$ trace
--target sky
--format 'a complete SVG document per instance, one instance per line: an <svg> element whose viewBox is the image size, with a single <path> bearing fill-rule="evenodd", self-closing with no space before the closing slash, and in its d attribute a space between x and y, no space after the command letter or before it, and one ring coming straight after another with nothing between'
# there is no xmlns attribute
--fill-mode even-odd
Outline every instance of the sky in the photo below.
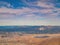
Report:
<svg viewBox="0 0 60 45"><path fill-rule="evenodd" d="M36 25L51 25L55 26L53 25L60 26L60 0L0 0L0 26L3 26L10 25L8 26L13 25L33 25L31 26Z"/></svg>

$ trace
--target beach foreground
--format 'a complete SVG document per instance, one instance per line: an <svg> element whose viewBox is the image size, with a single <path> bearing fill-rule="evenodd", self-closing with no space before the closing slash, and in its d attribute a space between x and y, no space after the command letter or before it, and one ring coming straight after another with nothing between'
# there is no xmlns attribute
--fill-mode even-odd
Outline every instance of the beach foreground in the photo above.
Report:
<svg viewBox="0 0 60 45"><path fill-rule="evenodd" d="M10 33L0 34L0 45L60 45L60 34L23 34L16 32L12 32Z"/></svg>

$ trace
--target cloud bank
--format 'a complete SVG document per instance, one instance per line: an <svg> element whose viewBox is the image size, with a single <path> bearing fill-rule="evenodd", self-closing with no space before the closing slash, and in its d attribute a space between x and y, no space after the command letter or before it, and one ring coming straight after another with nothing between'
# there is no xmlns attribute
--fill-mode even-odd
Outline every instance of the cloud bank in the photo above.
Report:
<svg viewBox="0 0 60 45"><path fill-rule="evenodd" d="M53 24L54 23L54 24L57 24L57 22L60 22L59 19L60 19L60 8L59 8L59 4L58 1L55 0L33 0L33 1L32 0L24 0L24 1L23 0L16 0L16 2L14 3L14 0L13 0L13 2L12 1L10 2L6 0L6 1L3 0L3 1L0 1L0 20L3 20L4 19L5 20L5 19L9 19L10 20L10 19L18 19L19 20L20 19L20 20L33 20L33 21L43 21L44 22L44 21L48 21L46 22L48 24L49 23L49 24ZM58 3L58 6L56 5ZM60 25L59 23L58 24ZM57 21L57 22L56 22ZM37 24L37 23L36 23Z"/></svg>

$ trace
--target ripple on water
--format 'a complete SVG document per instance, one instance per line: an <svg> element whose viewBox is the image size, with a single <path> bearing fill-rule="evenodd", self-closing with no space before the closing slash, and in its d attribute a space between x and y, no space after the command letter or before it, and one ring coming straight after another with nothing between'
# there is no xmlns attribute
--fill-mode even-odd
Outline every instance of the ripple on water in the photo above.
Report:
<svg viewBox="0 0 60 45"><path fill-rule="evenodd" d="M48 38L50 36L34 36L34 38Z"/></svg>

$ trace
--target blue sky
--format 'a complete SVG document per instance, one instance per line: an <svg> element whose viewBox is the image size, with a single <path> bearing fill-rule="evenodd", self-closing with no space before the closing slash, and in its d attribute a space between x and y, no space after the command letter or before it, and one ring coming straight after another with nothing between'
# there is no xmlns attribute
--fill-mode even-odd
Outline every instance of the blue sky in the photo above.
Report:
<svg viewBox="0 0 60 45"><path fill-rule="evenodd" d="M4 25L2 26L7 25L56 25L60 26L60 0L0 0L0 25Z"/></svg>

